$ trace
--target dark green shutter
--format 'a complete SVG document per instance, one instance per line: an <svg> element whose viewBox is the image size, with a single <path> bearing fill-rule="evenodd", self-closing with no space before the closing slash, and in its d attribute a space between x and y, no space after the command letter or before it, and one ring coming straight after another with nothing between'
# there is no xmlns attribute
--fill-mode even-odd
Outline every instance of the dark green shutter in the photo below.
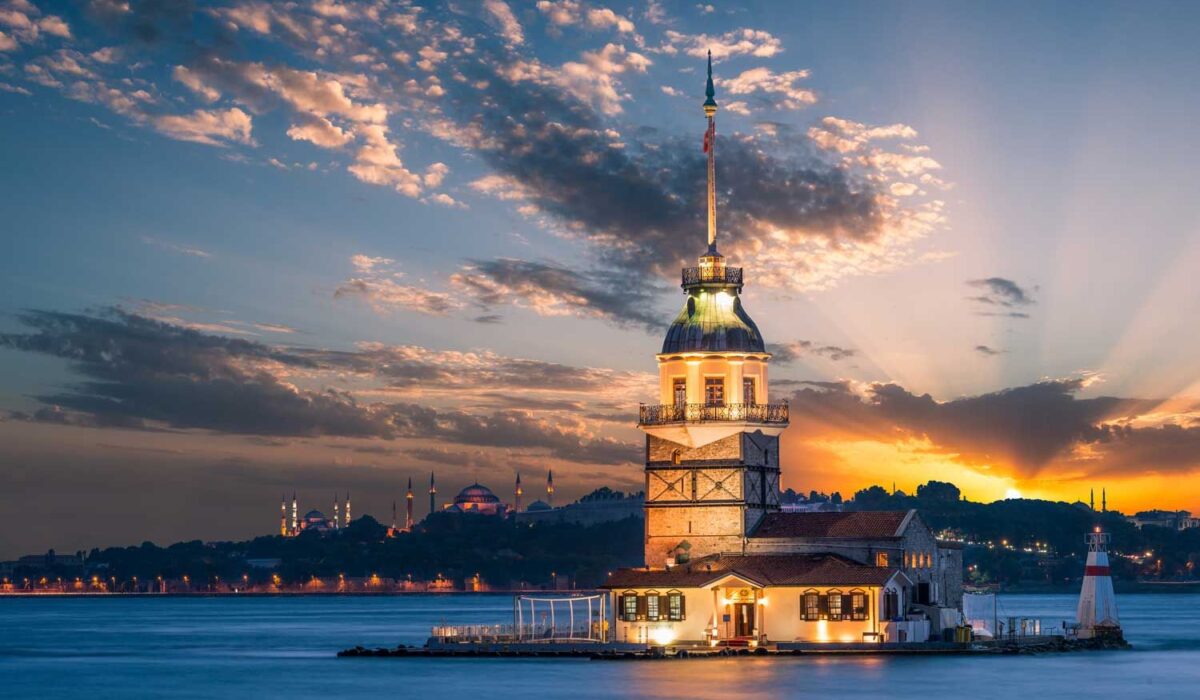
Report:
<svg viewBox="0 0 1200 700"><path fill-rule="evenodd" d="M686 619L686 596L680 592L679 596L680 600L680 619L682 620Z"/></svg>
<svg viewBox="0 0 1200 700"><path fill-rule="evenodd" d="M642 620L646 619L647 614L646 597L640 594L637 598L637 618Z"/></svg>

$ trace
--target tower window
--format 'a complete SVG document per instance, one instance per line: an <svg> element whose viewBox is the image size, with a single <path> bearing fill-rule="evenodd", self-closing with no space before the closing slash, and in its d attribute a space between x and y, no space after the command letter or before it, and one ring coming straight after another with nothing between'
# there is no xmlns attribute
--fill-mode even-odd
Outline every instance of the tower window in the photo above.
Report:
<svg viewBox="0 0 1200 700"><path fill-rule="evenodd" d="M672 389L673 403L677 406L684 406L687 402L687 397L686 378L673 378Z"/></svg>
<svg viewBox="0 0 1200 700"><path fill-rule="evenodd" d="M724 388L724 377L709 377L705 379L705 401L706 405L711 406L723 405L725 403Z"/></svg>
<svg viewBox="0 0 1200 700"><path fill-rule="evenodd" d="M752 405L756 403L755 386L755 382L753 378L743 378L743 403L747 405Z"/></svg>

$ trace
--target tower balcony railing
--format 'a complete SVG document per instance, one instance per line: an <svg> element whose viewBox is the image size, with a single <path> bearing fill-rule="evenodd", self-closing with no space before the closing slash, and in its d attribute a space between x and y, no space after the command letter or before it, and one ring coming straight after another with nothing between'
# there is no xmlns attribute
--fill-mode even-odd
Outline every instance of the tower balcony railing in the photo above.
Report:
<svg viewBox="0 0 1200 700"><path fill-rule="evenodd" d="M789 420L789 404L785 401L780 403L764 404L710 404L698 403L676 404L641 404L639 410L639 425L660 425L689 422L740 422L770 424L787 424Z"/></svg>
<svg viewBox="0 0 1200 700"><path fill-rule="evenodd" d="M682 269L682 287L703 284L715 284L741 286L743 282L743 268L739 267L722 266L690 267Z"/></svg>

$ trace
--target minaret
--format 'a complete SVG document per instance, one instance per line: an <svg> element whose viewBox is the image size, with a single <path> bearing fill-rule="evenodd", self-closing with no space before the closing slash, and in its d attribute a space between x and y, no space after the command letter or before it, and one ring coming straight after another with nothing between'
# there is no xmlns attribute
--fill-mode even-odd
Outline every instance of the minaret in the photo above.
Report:
<svg viewBox="0 0 1200 700"><path fill-rule="evenodd" d="M391 526L389 530L389 535L394 536L397 531L397 505L395 500L393 500L392 507L392 513Z"/></svg>
<svg viewBox="0 0 1200 700"><path fill-rule="evenodd" d="M290 534L295 537L299 530L298 513L298 504L296 494L294 491L293 496L291 510L291 529Z"/></svg>
<svg viewBox="0 0 1200 700"><path fill-rule="evenodd" d="M1094 505L1095 507L1094 498L1094 488L1090 489L1089 502L1089 508L1094 512L1095 510Z"/></svg>
<svg viewBox="0 0 1200 700"><path fill-rule="evenodd" d="M352 519L351 508L351 501L350 492L347 490L344 512L344 524L347 528L350 524Z"/></svg>
<svg viewBox="0 0 1200 700"><path fill-rule="evenodd" d="M280 535L286 537L288 534L287 513L286 498L286 494L281 494L281 512L280 531Z"/></svg>
<svg viewBox="0 0 1200 700"><path fill-rule="evenodd" d="M523 493L519 470L516 475L514 495L514 508L515 512L520 512L522 505L522 497Z"/></svg>
<svg viewBox="0 0 1200 700"><path fill-rule="evenodd" d="M340 528L340 506L337 493L335 492L333 507L333 526L335 530Z"/></svg>
<svg viewBox="0 0 1200 700"><path fill-rule="evenodd" d="M412 481L412 477L409 477L406 498L406 518L405 531L412 531L414 524L414 495Z"/></svg>
<svg viewBox="0 0 1200 700"><path fill-rule="evenodd" d="M437 492L434 473L431 470L429 492L429 498L430 506L429 511L430 515L436 512L436 496Z"/></svg>
<svg viewBox="0 0 1200 700"><path fill-rule="evenodd" d="M1106 488L1102 488L1102 513L1106 513L1107 511L1106 492Z"/></svg>
<svg viewBox="0 0 1200 700"><path fill-rule="evenodd" d="M639 426L646 434L645 565L654 567L710 554L744 551L746 538L766 514L779 510L779 437L788 424L787 403L769 404L767 364L771 356L757 327L742 305L743 269L729 266L717 247L715 160L717 106L710 55L703 108L707 123L702 149L707 157L707 248L695 267L683 269L681 286L686 295L686 303L669 328L657 359L660 373L659 402L640 406Z"/></svg>
<svg viewBox="0 0 1200 700"><path fill-rule="evenodd" d="M552 470L548 470L547 483L546 489L547 495L547 503L552 509L554 504L554 487Z"/></svg>

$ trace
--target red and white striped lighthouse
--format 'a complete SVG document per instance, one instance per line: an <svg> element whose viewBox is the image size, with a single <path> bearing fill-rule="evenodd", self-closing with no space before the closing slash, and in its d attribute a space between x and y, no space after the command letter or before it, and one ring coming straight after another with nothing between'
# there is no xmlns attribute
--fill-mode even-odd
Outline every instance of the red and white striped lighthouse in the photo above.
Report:
<svg viewBox="0 0 1200 700"><path fill-rule="evenodd" d="M1088 549L1086 567L1077 612L1080 638L1092 638L1098 636L1120 635L1120 625L1111 576L1107 548L1111 536L1097 527L1094 532L1088 533L1085 539Z"/></svg>

